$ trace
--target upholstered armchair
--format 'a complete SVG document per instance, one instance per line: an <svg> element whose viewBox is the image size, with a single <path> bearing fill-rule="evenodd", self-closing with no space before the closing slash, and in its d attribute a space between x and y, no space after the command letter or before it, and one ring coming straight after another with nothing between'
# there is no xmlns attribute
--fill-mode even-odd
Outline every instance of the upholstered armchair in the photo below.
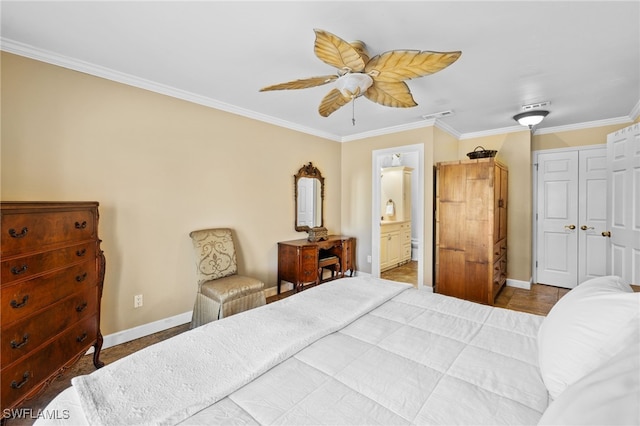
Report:
<svg viewBox="0 0 640 426"><path fill-rule="evenodd" d="M196 259L198 289L190 328L194 328L209 322L217 320L246 310L265 305L264 283L257 279L238 274L237 261L234 241L231 230L226 228L206 229L194 231L189 234L193 243Z"/></svg>

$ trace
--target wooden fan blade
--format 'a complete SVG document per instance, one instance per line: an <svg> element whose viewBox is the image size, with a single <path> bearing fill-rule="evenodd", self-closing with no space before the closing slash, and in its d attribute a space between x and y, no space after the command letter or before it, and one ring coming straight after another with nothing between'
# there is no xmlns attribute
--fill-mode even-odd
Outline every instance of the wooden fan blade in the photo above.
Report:
<svg viewBox="0 0 640 426"><path fill-rule="evenodd" d="M260 91L283 90L297 89L301 89L319 86L326 84L335 80L338 78L336 75L328 75L326 76L322 76L314 77L287 82L269 86L260 89Z"/></svg>
<svg viewBox="0 0 640 426"><path fill-rule="evenodd" d="M401 81L389 82L376 82L365 92L364 96L370 100L385 106L403 108L412 107L417 105L412 96L406 83Z"/></svg>
<svg viewBox="0 0 640 426"><path fill-rule="evenodd" d="M374 57L367 64L364 71L373 77L377 81L382 81L389 82L402 81L435 73L447 67L457 60L461 55L461 51L449 52L439 52L408 50L394 50Z"/></svg>
<svg viewBox="0 0 640 426"><path fill-rule="evenodd" d="M314 29L316 36L314 47L314 52L319 59L328 64L339 69L347 69L356 72L360 72L364 70L365 66L365 61L355 48L350 44L342 39L324 30Z"/></svg>
<svg viewBox="0 0 640 426"><path fill-rule="evenodd" d="M327 117L341 107L348 103L352 99L342 95L342 94L339 90L334 88L323 98L319 107L319 112L322 117Z"/></svg>

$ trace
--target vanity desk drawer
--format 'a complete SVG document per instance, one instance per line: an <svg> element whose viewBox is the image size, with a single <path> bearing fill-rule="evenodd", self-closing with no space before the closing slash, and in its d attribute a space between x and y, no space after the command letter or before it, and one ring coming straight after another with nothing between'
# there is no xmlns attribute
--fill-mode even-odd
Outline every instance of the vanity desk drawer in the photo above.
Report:
<svg viewBox="0 0 640 426"><path fill-rule="evenodd" d="M321 250L327 252L340 258L340 270L337 277L343 277L346 271L350 271L351 276L355 271L355 238L334 235L330 235L325 240L314 242L303 239L282 242L278 242L278 277L277 290L280 295L282 281L292 282L294 290L301 290L305 284L320 283L319 259Z"/></svg>

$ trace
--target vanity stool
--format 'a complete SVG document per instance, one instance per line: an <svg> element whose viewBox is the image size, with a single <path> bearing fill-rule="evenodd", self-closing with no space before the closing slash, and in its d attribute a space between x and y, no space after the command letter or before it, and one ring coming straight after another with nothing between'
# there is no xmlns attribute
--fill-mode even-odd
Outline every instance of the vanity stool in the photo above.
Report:
<svg viewBox="0 0 640 426"><path fill-rule="evenodd" d="M331 272L331 279L334 279L336 273L340 274L341 270L340 263L340 258L336 255L329 254L325 256L321 255L318 262L318 270L317 285L324 281L323 276L324 269L329 269Z"/></svg>

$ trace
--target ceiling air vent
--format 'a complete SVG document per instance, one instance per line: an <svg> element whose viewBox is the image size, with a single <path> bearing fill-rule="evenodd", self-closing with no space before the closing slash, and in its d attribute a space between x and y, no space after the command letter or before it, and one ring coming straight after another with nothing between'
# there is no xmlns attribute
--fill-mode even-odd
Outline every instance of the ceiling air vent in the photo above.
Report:
<svg viewBox="0 0 640 426"><path fill-rule="evenodd" d="M421 115L422 119L427 120L441 118L453 115L455 113L451 110L446 110L448 111L443 111L426 115Z"/></svg>
<svg viewBox="0 0 640 426"><path fill-rule="evenodd" d="M527 111L535 109L537 109L549 106L550 105L550 101L546 101L542 102L525 105L523 105L522 108L523 111Z"/></svg>

